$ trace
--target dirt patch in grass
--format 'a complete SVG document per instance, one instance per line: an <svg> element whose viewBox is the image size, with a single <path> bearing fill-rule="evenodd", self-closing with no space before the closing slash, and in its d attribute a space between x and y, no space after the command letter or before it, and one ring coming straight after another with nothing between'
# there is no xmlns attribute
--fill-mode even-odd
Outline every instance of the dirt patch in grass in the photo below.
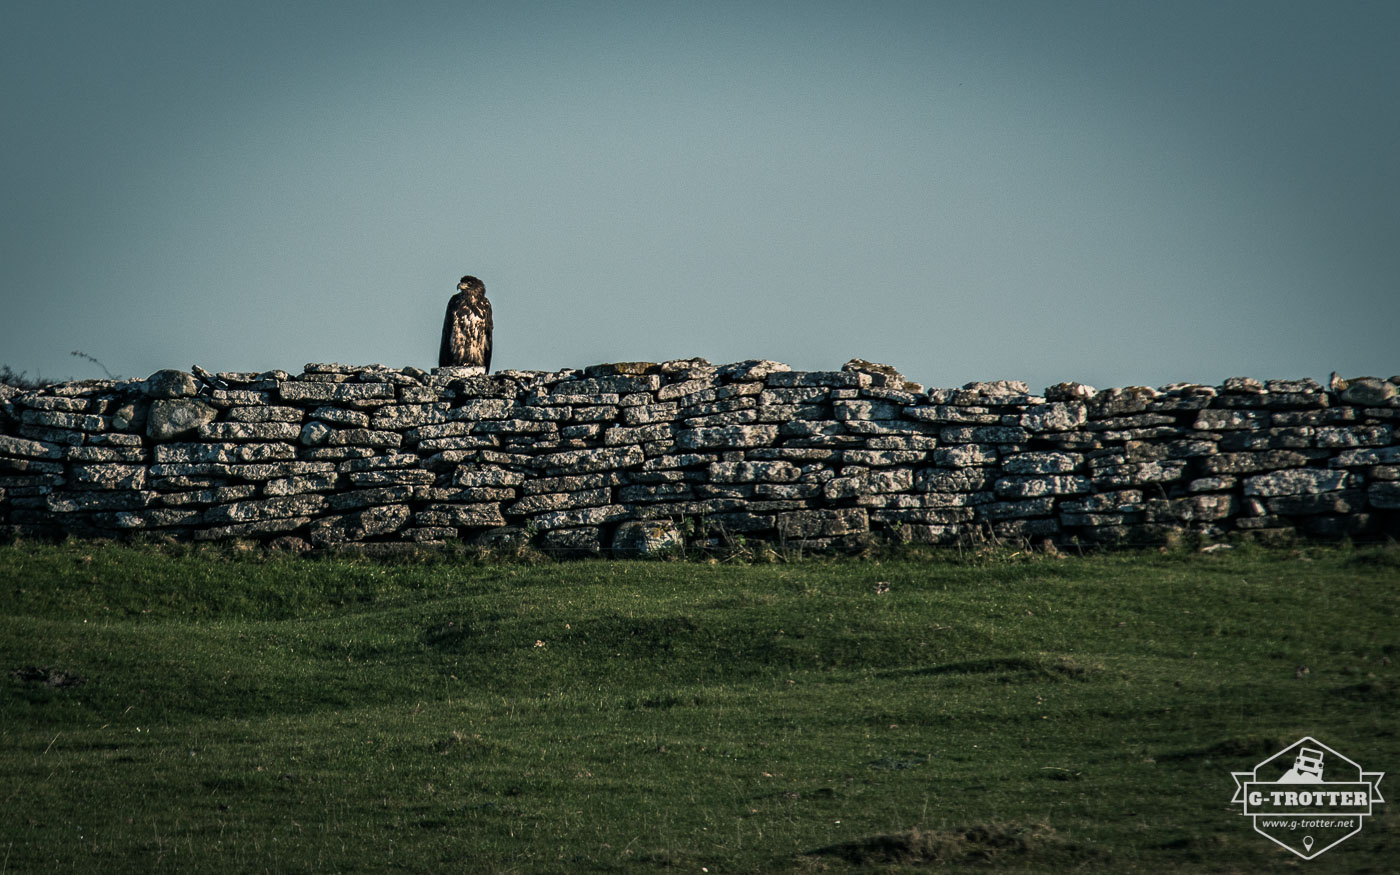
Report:
<svg viewBox="0 0 1400 875"><path fill-rule="evenodd" d="M1164 753L1157 756L1157 760L1163 762L1183 762L1198 761L1209 762L1217 760L1258 760L1277 752L1289 744L1280 737L1264 735L1245 735L1224 739L1208 746Z"/></svg>
<svg viewBox="0 0 1400 875"><path fill-rule="evenodd" d="M1392 703L1396 698L1396 685L1387 679L1377 679L1373 678L1358 683L1335 688L1332 693L1343 698L1361 702L1384 703Z"/></svg>
<svg viewBox="0 0 1400 875"><path fill-rule="evenodd" d="M881 834L813 850L804 855L808 858L835 857L857 866L916 865L936 865L1007 862L1065 863L1095 857L1093 851L1062 839L1047 823L1026 824L980 824L953 830L925 830L917 828L894 834Z"/></svg>
<svg viewBox="0 0 1400 875"><path fill-rule="evenodd" d="M87 679L77 674L64 669L49 667L28 666L11 670L9 676L26 683L39 684L55 688L67 688L76 687L86 683Z"/></svg>
<svg viewBox="0 0 1400 875"><path fill-rule="evenodd" d="M479 734L468 734L453 730L449 735L434 741L430 744L430 749L440 755L467 758L475 758L489 755L497 752L497 746L486 740Z"/></svg>

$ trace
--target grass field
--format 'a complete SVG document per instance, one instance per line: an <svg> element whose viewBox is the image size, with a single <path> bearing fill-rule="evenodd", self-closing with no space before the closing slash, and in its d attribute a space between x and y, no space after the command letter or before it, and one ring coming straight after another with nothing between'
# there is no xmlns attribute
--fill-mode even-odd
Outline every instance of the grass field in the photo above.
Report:
<svg viewBox="0 0 1400 875"><path fill-rule="evenodd" d="M1395 872L1400 846L1397 801L1377 806L1361 834L1307 863L1255 833L1230 800L1238 772L1308 734L1373 770L1400 771L1396 664L1400 656L1400 549L1347 547L1055 557L1006 551L757 565L649 562L485 562L462 556L397 560L287 557L227 549L17 543L0 549L0 872L913 872L930 867L1053 872Z"/></svg>

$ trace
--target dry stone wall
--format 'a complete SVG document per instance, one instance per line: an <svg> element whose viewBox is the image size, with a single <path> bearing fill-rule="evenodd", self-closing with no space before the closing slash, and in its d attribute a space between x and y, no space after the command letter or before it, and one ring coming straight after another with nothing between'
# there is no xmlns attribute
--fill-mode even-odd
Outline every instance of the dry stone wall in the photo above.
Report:
<svg viewBox="0 0 1400 875"><path fill-rule="evenodd" d="M599 365L581 371L476 373L464 370L307 365L302 374L161 371L145 380L69 382L29 392L0 387L0 525L10 532L102 536L140 531L196 540L249 538L291 545L472 542L525 543L564 551L642 554L741 536L815 548L852 546L877 538L944 544L988 537L1096 543L1156 543L1179 532L1383 536L1400 534L1400 378L1339 381L1230 379L1218 387L1192 385L1104 390L1064 383L1036 396L1014 380L926 390L889 367L856 360L835 372L796 372L772 360L713 366L703 360Z"/></svg>

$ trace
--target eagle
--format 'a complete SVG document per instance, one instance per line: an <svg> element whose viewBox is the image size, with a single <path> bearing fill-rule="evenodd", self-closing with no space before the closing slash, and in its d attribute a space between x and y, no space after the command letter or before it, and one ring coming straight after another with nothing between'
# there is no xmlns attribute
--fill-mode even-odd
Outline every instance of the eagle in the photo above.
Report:
<svg viewBox="0 0 1400 875"><path fill-rule="evenodd" d="M439 367L478 366L490 371L493 327L491 305L485 295L484 283L474 276L463 276L458 285L458 292L449 300L443 328L439 359Z"/></svg>

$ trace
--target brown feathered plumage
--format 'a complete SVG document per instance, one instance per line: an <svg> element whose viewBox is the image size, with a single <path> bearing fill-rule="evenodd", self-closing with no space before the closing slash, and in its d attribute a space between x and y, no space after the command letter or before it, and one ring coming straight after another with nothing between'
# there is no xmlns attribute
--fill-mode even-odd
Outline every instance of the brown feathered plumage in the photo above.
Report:
<svg viewBox="0 0 1400 875"><path fill-rule="evenodd" d="M491 306L484 292L484 283L472 276L465 276L460 279L457 293L449 300L443 329L439 360L439 367L460 366L481 366L489 373L492 353L492 333L493 327Z"/></svg>

